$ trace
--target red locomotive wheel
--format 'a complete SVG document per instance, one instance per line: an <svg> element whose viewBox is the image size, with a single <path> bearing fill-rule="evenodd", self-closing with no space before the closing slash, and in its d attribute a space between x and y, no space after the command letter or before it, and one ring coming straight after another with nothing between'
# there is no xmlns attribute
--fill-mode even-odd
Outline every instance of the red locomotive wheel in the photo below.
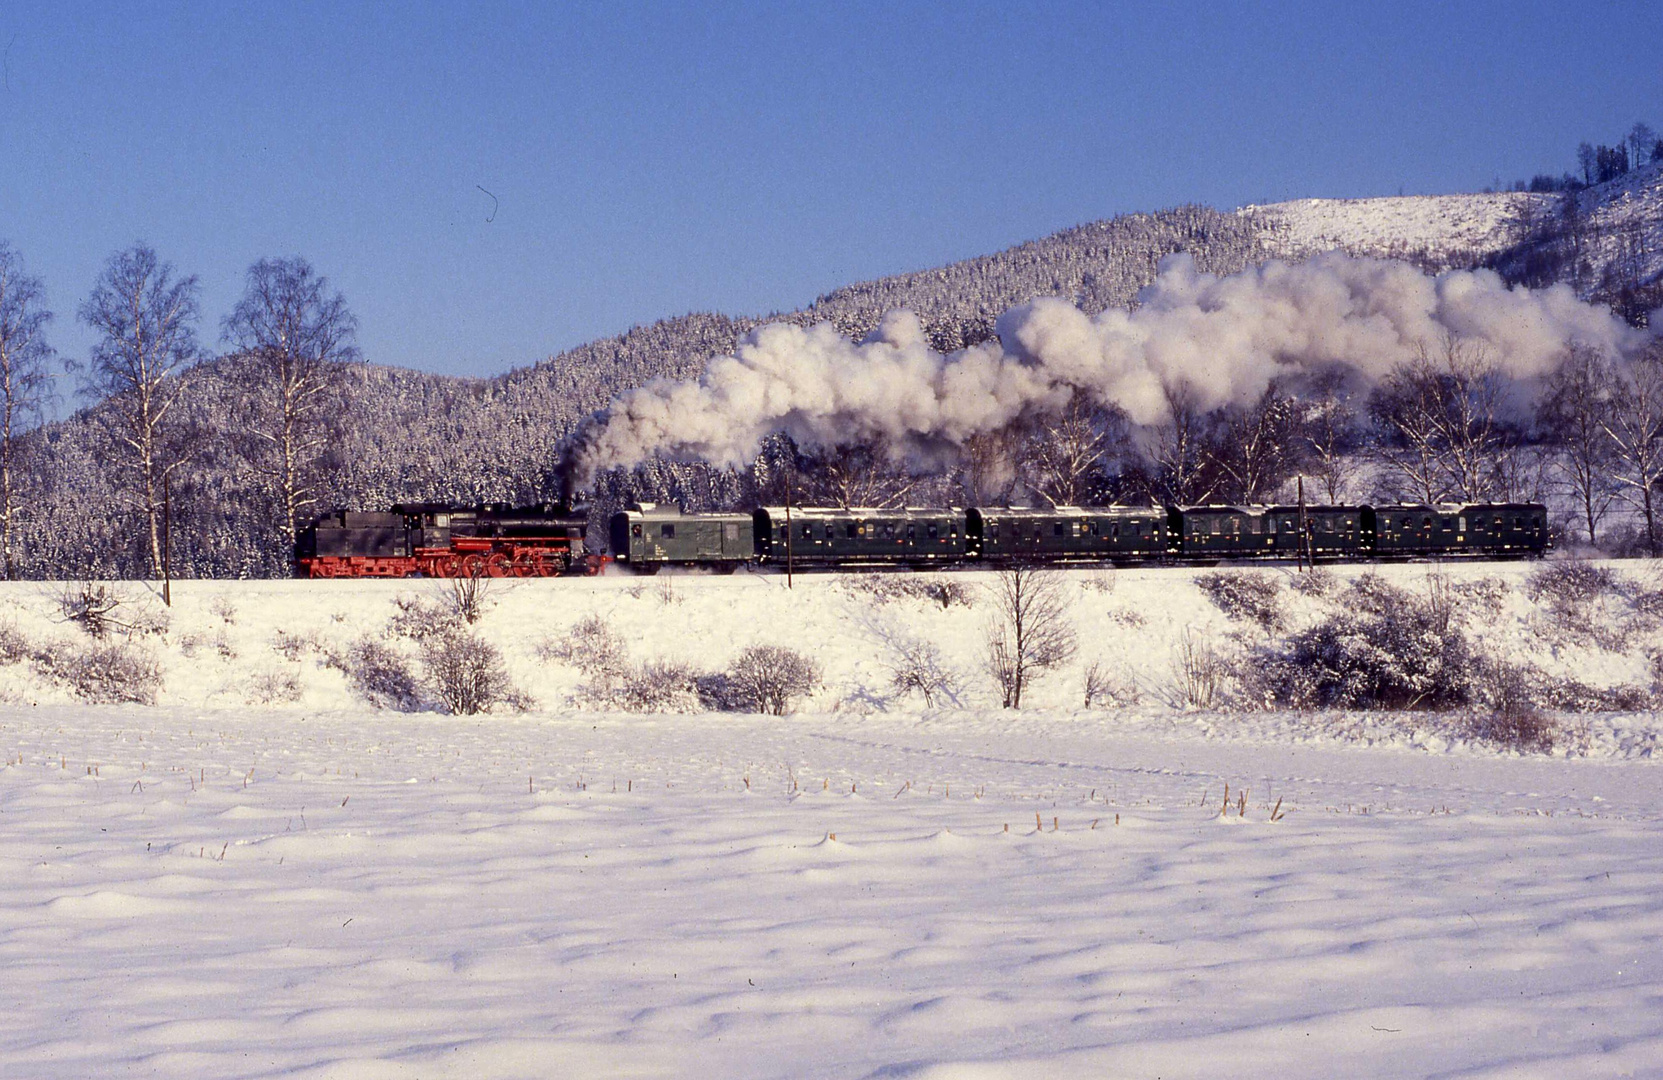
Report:
<svg viewBox="0 0 1663 1080"><path fill-rule="evenodd" d="M485 571L488 576L498 578L510 576L511 570L507 554L499 552L494 552L485 561Z"/></svg>

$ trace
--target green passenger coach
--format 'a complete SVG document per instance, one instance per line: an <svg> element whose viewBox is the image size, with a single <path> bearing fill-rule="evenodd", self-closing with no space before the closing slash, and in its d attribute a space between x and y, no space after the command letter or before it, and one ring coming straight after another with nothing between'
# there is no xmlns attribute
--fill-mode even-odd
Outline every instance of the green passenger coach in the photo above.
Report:
<svg viewBox="0 0 1663 1080"><path fill-rule="evenodd" d="M665 565L705 566L729 574L753 559L756 553L752 515L743 513L684 514L677 508L644 504L613 514L610 525L612 556L639 573L652 574Z"/></svg>
<svg viewBox="0 0 1663 1080"><path fill-rule="evenodd" d="M925 565L961 562L968 554L969 540L965 514L959 509L799 508L763 507L753 513L759 561L783 566L788 560L801 566L879 564Z"/></svg>

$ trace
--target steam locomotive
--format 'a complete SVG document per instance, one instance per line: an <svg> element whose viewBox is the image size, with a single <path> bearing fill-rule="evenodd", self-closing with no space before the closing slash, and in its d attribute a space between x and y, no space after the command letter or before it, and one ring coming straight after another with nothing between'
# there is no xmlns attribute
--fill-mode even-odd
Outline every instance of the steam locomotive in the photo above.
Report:
<svg viewBox="0 0 1663 1080"><path fill-rule="evenodd" d="M610 560L649 575L668 565L732 572L742 566L783 566L830 570L867 567L1001 566L1014 563L1089 564L1171 561L1204 564L1222 560L1310 558L1332 561L1453 556L1537 557L1550 545L1546 506L1537 503L1352 506L1230 506L874 509L870 508L760 507L749 513L689 513L644 503L616 513L609 522L607 555L584 551L585 515L551 504L517 507L402 504L384 512L334 511L317 519L297 538L296 565L302 577L530 577L597 572Z"/></svg>
<svg viewBox="0 0 1663 1080"><path fill-rule="evenodd" d="M378 512L336 510L319 517L297 535L295 557L300 577L546 577L578 572L596 573L605 559L584 553L585 516L552 504L518 507L491 504L467 506L438 503L411 503Z"/></svg>

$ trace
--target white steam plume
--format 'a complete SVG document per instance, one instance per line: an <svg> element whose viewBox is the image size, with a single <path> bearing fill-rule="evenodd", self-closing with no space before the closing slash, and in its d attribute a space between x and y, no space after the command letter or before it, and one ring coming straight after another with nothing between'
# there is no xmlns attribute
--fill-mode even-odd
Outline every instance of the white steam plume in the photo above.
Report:
<svg viewBox="0 0 1663 1080"><path fill-rule="evenodd" d="M829 326L765 325L744 338L733 355L714 358L696 383L659 380L622 395L577 433L570 457L581 482L601 468L633 465L655 454L738 465L751 461L765 436L782 430L807 449L871 441L902 462L935 459L976 433L995 431L1023 415L1058 410L1077 390L1122 409L1137 425L1157 424L1168 417L1164 387L1188 384L1201 408L1253 403L1277 377L1344 367L1370 385L1449 334L1485 345L1504 373L1524 383L1549 374L1573 342L1622 356L1646 340L1607 309L1583 303L1563 284L1540 290L1510 289L1493 271L1454 271L1431 278L1406 263L1332 253L1295 265L1274 261L1225 277L1200 273L1188 255L1169 255L1133 310L1111 309L1090 317L1060 298L1039 299L1012 309L998 319L998 340L944 355L931 349L916 315L892 311L863 343L850 342Z"/></svg>

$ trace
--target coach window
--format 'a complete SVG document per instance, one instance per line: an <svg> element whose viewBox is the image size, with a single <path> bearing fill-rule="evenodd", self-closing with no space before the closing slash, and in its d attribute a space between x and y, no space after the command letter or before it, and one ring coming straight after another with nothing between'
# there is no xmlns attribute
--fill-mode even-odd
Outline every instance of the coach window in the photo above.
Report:
<svg viewBox="0 0 1663 1080"><path fill-rule="evenodd" d="M638 538L642 536L642 527L638 522L632 526L631 531L632 536Z"/></svg>
<svg viewBox="0 0 1663 1080"><path fill-rule="evenodd" d="M851 539L857 538L859 530L857 523L851 522L846 525L846 538Z"/></svg>
<svg viewBox="0 0 1663 1080"><path fill-rule="evenodd" d="M938 538L938 525L933 523L928 525L927 530L927 534L928 538L933 540Z"/></svg>
<svg viewBox="0 0 1663 1080"><path fill-rule="evenodd" d="M675 526L672 524L663 524L661 527L661 537L667 539L673 539L675 536Z"/></svg>

